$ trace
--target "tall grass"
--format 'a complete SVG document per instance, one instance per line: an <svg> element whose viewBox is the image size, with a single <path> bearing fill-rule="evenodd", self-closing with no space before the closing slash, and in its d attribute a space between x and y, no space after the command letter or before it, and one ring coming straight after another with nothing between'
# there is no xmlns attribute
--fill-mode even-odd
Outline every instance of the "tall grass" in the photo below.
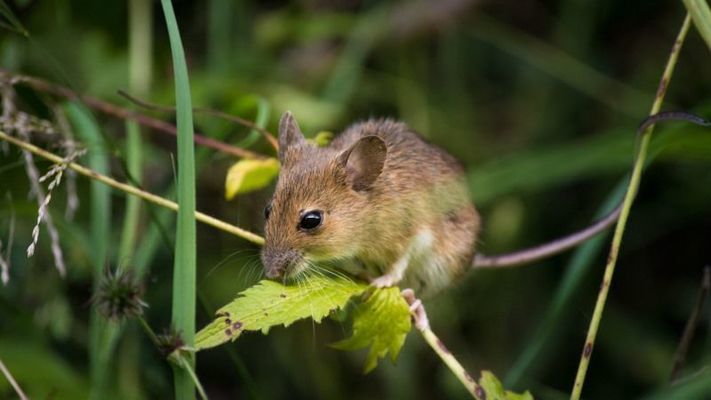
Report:
<svg viewBox="0 0 711 400"><path fill-rule="evenodd" d="M110 188L96 180L91 182L91 225L90 232L92 272L93 276L93 286L96 288L109 259L110 246L111 206ZM89 348L91 391L90 397L94 399L102 399L107 397L108 389L109 358L111 350L110 340L113 322L106 320L98 314L95 309L91 311L89 330ZM93 171L103 174L107 174L109 170L108 150L97 123L91 115L84 107L74 103L69 103L66 108L67 116L75 128L77 135L88 148L88 165Z"/></svg>
<svg viewBox="0 0 711 400"><path fill-rule="evenodd" d="M194 217L195 209L195 176L192 107L187 67L183 48L173 8L170 0L161 0L163 10L169 35L173 62L173 70L175 78L176 111L178 135L177 139L178 147L178 209L174 264L172 307L172 325L180 334L186 346L193 346L195 331L196 271L196 222ZM176 366L174 370L176 399L193 399L195 389L191 376L187 370ZM187 355L188 365L194 366L194 355Z"/></svg>

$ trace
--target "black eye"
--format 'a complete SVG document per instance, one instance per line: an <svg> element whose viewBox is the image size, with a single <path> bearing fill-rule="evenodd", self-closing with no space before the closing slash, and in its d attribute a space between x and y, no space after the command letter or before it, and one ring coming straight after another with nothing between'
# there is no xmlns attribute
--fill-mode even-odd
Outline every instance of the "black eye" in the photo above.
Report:
<svg viewBox="0 0 711 400"><path fill-rule="evenodd" d="M315 211L310 211L305 213L301 218L299 224L299 228L303 230L311 230L316 228L321 225L323 217L322 211L317 210Z"/></svg>
<svg viewBox="0 0 711 400"><path fill-rule="evenodd" d="M272 206L270 201L270 203L265 206L264 211L264 215L265 219L268 219L270 215Z"/></svg>

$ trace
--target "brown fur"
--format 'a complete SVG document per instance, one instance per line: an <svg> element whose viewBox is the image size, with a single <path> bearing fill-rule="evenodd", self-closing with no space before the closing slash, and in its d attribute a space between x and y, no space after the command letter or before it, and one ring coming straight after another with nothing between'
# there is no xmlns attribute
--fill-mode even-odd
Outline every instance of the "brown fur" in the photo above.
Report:
<svg viewBox="0 0 711 400"><path fill-rule="evenodd" d="M479 228L479 216L469 198L462 167L452 156L424 140L402 123L387 119L371 120L353 125L336 138L329 147L319 148L305 141L291 115L286 113L280 126L280 157L282 168L271 204L271 213L265 228L266 241L262 257L268 277L277 277L299 272L308 266L304 261L326 263L358 275L374 278L390 272L394 264L406 254L412 256L408 268L402 277L404 285L420 291L435 292L460 274L471 261ZM302 214L308 210L323 210L323 224L313 231L301 231L298 226Z"/></svg>

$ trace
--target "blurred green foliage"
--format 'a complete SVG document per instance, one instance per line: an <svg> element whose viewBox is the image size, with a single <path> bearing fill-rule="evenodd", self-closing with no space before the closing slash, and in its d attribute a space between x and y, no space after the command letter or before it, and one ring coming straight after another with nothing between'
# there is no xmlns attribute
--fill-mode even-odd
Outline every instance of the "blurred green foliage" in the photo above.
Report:
<svg viewBox="0 0 711 400"><path fill-rule="evenodd" d="M668 52L685 12L682 2L557 0L480 2L463 0L417 1L300 0L296 2L211 0L204 2L174 1L186 53L194 106L210 107L262 123L274 133L280 113L292 109L308 137L322 131L338 132L353 121L374 116L398 117L463 161L474 198L485 221L479 249L488 253L509 251L548 240L588 224L632 164L635 129L650 107ZM695 375L711 362L711 322L707 305L687 359L687 390L670 388L669 377L675 349L699 287L702 267L710 262L708 239L711 228L711 136L707 130L677 122L660 126L652 143L653 157L632 212L583 396L590 399L665 398L700 399L709 393L707 374ZM145 270L146 319L159 332L170 323L174 215L147 205L141 214L134 257L117 259L125 196L113 190L110 219L92 220L91 181L77 180L81 205L74 220L65 219L66 185L58 188L49 207L59 231L68 267L67 278L57 276L44 227L35 257L25 258L37 210L18 150L0 144L0 240L7 245L11 218L16 218L10 258L10 283L0 287L0 357L32 398L85 398L89 390L89 302L97 259ZM460 284L426 303L433 328L470 371L491 370L512 390L530 389L537 399L567 399L602 273L608 238L572 260L569 254L516 270L471 272ZM325 345L344 338L347 326L299 322L286 329L273 329L269 335L247 335L234 343L198 354L197 372L211 398L405 399L467 398L466 392L416 334L409 337L395 366L383 363L369 375L361 375L363 355L338 352ZM128 17L127 2L81 0L5 1L17 20L2 12L0 62L4 70L37 76L124 106L130 105L115 92L129 87ZM198 224L198 326L205 326L217 309L260 278L259 249L237 238ZM172 394L170 367L142 333L129 322L112 353L112 392L119 398L169 398ZM246 194L231 202L224 200L224 176L236 159L202 148L197 151L197 208L259 233L269 189ZM683 109L711 117L711 53L695 30L685 44L664 108ZM143 185L152 192L174 197L173 139L144 129ZM175 104L168 34L159 12L154 13L154 80L146 100L163 105ZM110 158L111 175L125 179L124 121L93 112L101 130L102 150L90 144L80 163L88 164L93 151ZM273 149L252 130L202 114L195 114L196 129L214 138L273 156ZM18 85L18 107L34 115L53 120L47 96ZM96 247L94 231L109 227L107 254ZM0 398L13 397L12 388L0 377ZM57 139L40 136L36 143L56 150ZM171 121L173 115L142 111ZM50 167L47 162L37 161L41 173Z"/></svg>

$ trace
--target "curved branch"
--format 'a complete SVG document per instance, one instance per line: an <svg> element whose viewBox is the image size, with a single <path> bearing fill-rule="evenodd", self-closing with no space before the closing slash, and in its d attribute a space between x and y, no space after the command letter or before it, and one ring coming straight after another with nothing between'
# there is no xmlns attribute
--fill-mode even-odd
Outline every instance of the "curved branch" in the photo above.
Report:
<svg viewBox="0 0 711 400"><path fill-rule="evenodd" d="M99 181L107 185L155 204L176 211L178 210L178 204L162 197L145 191L139 188L117 181L110 177L98 173L77 163L71 162L67 163L63 158L27 142L8 135L0 130L0 140L4 140L32 153L58 164L62 164L66 163L67 167L82 175ZM263 246L264 240L261 236L198 211L196 211L195 216L196 220L241 237L251 242Z"/></svg>
<svg viewBox="0 0 711 400"><path fill-rule="evenodd" d="M0 80L6 80L14 84L23 83L36 90L72 100L77 100L88 106L100 112L124 119L133 120L142 125L173 136L177 135L177 128L172 124L113 104L88 95L82 95L66 87L37 78L13 73L0 68ZM194 143L225 153L244 158L267 158L264 155L210 138L196 132L194 136Z"/></svg>

